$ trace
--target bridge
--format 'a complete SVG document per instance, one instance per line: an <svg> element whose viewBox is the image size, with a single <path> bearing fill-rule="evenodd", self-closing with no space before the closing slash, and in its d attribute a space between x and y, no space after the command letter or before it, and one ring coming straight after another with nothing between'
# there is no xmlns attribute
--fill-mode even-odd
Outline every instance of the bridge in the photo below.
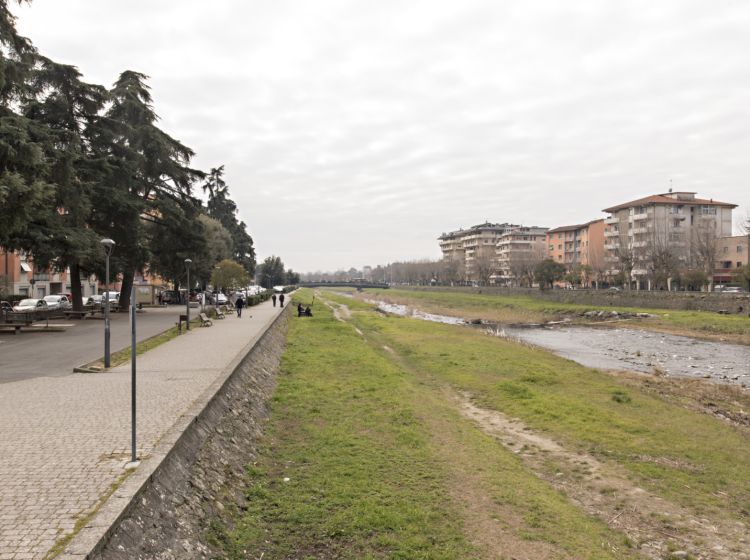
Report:
<svg viewBox="0 0 750 560"><path fill-rule="evenodd" d="M330 287L349 287L361 289L368 288L377 288L386 289L390 287L387 283L367 282L351 282L343 281L341 282L303 282L298 284L298 286L307 288Z"/></svg>

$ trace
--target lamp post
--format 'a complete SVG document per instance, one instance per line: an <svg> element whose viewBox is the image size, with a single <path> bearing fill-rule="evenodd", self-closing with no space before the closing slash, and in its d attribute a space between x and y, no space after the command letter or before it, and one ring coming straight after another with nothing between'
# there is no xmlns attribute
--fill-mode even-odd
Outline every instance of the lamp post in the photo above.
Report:
<svg viewBox="0 0 750 560"><path fill-rule="evenodd" d="M216 288L217 292L215 300L215 309L217 313L217 317L218 316L219 308L219 292L220 294L219 285L219 279L221 268L220 266L215 266L215 269L218 271L217 276L217 284Z"/></svg>
<svg viewBox="0 0 750 560"><path fill-rule="evenodd" d="M186 318L187 316L186 330L190 331L190 291L191 287L190 282L190 265L192 261L189 257L184 260L186 266L187 272L187 281L186 304Z"/></svg>
<svg viewBox="0 0 750 560"><path fill-rule="evenodd" d="M109 238L104 238L100 242L104 248L106 259L106 272L105 309L104 307L105 319L104 352L104 368L110 368L110 323L109 310L110 306L109 297L109 268L110 256L115 245L115 241Z"/></svg>

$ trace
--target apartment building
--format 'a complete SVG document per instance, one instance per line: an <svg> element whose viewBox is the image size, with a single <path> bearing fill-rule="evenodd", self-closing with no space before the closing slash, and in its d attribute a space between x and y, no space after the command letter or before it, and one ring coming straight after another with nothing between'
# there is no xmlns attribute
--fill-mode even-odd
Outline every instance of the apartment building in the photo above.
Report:
<svg viewBox="0 0 750 560"><path fill-rule="evenodd" d="M494 284L510 286L531 285L533 281L533 271L536 265L547 256L547 236L548 228L533 226L517 226L504 233L499 237L496 247L496 271L492 278Z"/></svg>
<svg viewBox="0 0 750 560"><path fill-rule="evenodd" d="M740 269L749 264L750 244L750 235L745 235L722 237L715 240L715 265L713 277L714 283L719 284L726 284L734 281L734 277Z"/></svg>
<svg viewBox="0 0 750 560"><path fill-rule="evenodd" d="M666 193L649 196L604 209L609 214L605 221L605 260L608 274L613 276L622 273L637 289L654 287L669 288L675 269L696 266L702 255L700 245L717 238L731 235L732 225L732 211L737 205L696 197L696 192L671 192Z"/></svg>
<svg viewBox="0 0 750 560"><path fill-rule="evenodd" d="M604 220L600 219L582 224L557 227L547 231L546 237L547 253L548 257L569 267L575 264L593 266L603 262L604 252Z"/></svg>
<svg viewBox="0 0 750 560"><path fill-rule="evenodd" d="M459 273L462 280L473 281L483 281L487 269L493 267L496 254L496 246L502 234L520 226L505 223L501 224L487 222L465 229L461 229L447 233L443 233L438 239L444 260L458 263Z"/></svg>
<svg viewBox="0 0 750 560"><path fill-rule="evenodd" d="M68 271L58 272L47 269L39 269L35 267L32 259L23 252L9 252L0 248L0 287L4 293L22 295L34 298L41 298L47 295L52 295L62 293L67 293L71 292L70 277ZM83 279L82 286L84 296L92 295L97 293L96 279L92 277L87 279Z"/></svg>

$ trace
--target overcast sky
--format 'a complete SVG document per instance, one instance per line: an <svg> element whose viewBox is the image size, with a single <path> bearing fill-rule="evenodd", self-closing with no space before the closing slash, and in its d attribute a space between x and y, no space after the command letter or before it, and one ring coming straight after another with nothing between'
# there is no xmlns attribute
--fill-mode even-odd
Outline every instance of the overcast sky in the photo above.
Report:
<svg viewBox="0 0 750 560"><path fill-rule="evenodd" d="M602 217L601 208L670 189L698 191L698 195L738 204L737 219L750 210L750 3L739 0L617 1L328 0L198 1L35 0L29 7L14 7L19 27L48 58L78 66L87 81L110 86L125 68L148 74L162 128L197 152L194 165L205 170L224 163L230 191L254 239L260 259L274 253L295 270L312 271L439 256L438 234L488 220L554 227Z"/></svg>

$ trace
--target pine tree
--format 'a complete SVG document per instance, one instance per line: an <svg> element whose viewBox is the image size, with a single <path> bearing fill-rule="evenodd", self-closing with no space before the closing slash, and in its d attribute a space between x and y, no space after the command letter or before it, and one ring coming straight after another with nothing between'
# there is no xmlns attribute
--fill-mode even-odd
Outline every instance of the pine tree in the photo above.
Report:
<svg viewBox="0 0 750 560"><path fill-rule="evenodd" d="M209 216L219 221L231 234L233 246L233 259L241 264L250 275L254 275L256 263L252 237L247 232L247 227L244 221L237 221L237 205L229 196L229 190L223 178L224 172L224 165L217 168L212 168L208 174L205 182L202 187L204 192L208 192L208 199L207 208Z"/></svg>
<svg viewBox="0 0 750 560"><path fill-rule="evenodd" d="M54 194L54 208L34 219L34 227L26 233L30 250L38 266L51 266L61 271L69 268L74 309L80 310L82 306L81 268L89 272L95 271L101 258L97 234L88 226L91 214L91 183L82 180L80 170L86 167L87 149L83 131L96 118L106 98L106 88L82 82L80 73L75 67L56 63L41 56L39 63L32 75L32 86L37 95L24 105L24 114L31 122L30 130L34 139L42 148L47 165L43 178L52 186Z"/></svg>
<svg viewBox="0 0 750 560"><path fill-rule="evenodd" d="M124 71L110 92L111 106L99 123L96 146L105 180L95 191L96 208L95 221L100 232L108 229L117 243L113 261L122 276L120 307L127 308L135 271L143 269L150 256L145 224L158 218L159 206L163 208L167 198L179 204L186 204L191 194L193 182L203 177L202 173L188 167L194 152L156 127L157 118L145 75L132 71Z"/></svg>

